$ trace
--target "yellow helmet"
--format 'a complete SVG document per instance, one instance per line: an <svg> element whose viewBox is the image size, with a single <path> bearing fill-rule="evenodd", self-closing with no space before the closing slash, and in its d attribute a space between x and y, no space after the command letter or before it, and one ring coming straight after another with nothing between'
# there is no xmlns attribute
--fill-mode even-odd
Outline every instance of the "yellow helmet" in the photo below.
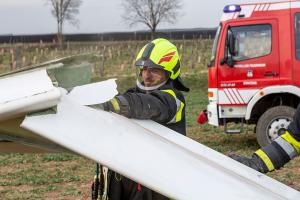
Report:
<svg viewBox="0 0 300 200"><path fill-rule="evenodd" d="M139 67L159 68L169 72L170 76L170 79L174 80L175 79L179 76L180 72L180 60L178 51L175 45L168 41L168 40L161 38L157 39L156 39L149 43L144 46L140 51L137 56L135 64L138 68Z"/></svg>

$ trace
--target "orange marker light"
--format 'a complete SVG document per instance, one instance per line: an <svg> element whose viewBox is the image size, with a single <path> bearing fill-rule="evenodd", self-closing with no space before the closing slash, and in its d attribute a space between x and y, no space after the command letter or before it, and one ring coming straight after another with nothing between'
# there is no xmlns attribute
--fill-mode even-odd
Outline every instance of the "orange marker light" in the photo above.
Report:
<svg viewBox="0 0 300 200"><path fill-rule="evenodd" d="M209 98L214 97L214 93L210 91L209 90L208 95Z"/></svg>

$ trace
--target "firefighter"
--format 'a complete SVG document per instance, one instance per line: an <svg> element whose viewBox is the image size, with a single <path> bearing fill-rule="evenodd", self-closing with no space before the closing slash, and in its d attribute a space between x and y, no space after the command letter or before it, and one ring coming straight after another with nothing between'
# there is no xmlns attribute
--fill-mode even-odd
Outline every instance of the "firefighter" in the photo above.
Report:
<svg viewBox="0 0 300 200"><path fill-rule="evenodd" d="M180 76L180 60L177 47L166 39L159 38L154 40L143 47L138 54L135 63L137 71L137 77L136 86L130 89L122 95L117 95L111 100L103 104L104 110L111 111L125 116L129 118L146 119L151 119L181 134L186 135L185 108L185 100L181 91L189 91L189 88L185 87ZM109 200L136 200L169 199L133 181L114 172L111 172L108 196Z"/></svg>
<svg viewBox="0 0 300 200"><path fill-rule="evenodd" d="M272 171L276 169L280 169L282 167L288 162L297 156L300 152L300 105L299 105L294 116L293 121L289 125L285 133L276 139L270 144L258 150L253 154L251 158L240 156L234 154L228 155L233 159L242 163L260 172L265 173Z"/></svg>

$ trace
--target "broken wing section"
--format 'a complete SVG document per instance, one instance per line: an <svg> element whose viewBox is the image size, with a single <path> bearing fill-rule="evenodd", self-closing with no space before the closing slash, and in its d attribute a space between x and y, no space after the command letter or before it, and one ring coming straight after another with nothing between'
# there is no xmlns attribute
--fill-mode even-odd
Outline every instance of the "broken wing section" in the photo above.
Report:
<svg viewBox="0 0 300 200"><path fill-rule="evenodd" d="M11 75L0 79L0 121L17 117L23 115L27 113L45 109L54 106L56 106L61 96L60 90L58 88L54 87L51 80L48 76L46 70L37 70L29 72L25 72L15 75Z"/></svg>
<svg viewBox="0 0 300 200"><path fill-rule="evenodd" d="M81 105L93 105L102 103L109 100L114 97L118 93L117 88L116 79L110 79L108 80L89 84L81 86L74 87L68 94L69 99L70 98L74 101Z"/></svg>
<svg viewBox="0 0 300 200"><path fill-rule="evenodd" d="M9 152L50 152L58 150L62 151L63 148L35 134L20 127L20 125L26 114L50 108L57 105L61 96L61 93L59 89L53 86L52 82L47 73L46 69L35 69L37 70L26 71L18 73L14 73L7 76L1 77L0 82L0 141L1 143L0 152L4 153Z"/></svg>
<svg viewBox="0 0 300 200"><path fill-rule="evenodd" d="M20 127L20 125L24 119L25 115L35 113L36 115L48 113L55 113L55 109L63 94L67 93L66 89L59 88L54 86L53 82L48 75L48 71L45 67L44 69L36 69L14 73L0 77L0 152L4 153L15 152L56 152L67 151L64 147L58 145L47 139ZM50 74L54 80L55 84L68 86L68 88L72 91L68 94L80 104L85 105L90 105L100 103L108 100L117 94L115 79L111 79L106 81L78 86L73 88L70 87L76 84L81 84L91 82L87 74L91 71L89 66L85 65L79 65L77 66L68 66L62 69L56 67L50 66L51 70ZM83 79L79 77L84 71L88 71ZM105 95L101 95L101 91L105 92Z"/></svg>

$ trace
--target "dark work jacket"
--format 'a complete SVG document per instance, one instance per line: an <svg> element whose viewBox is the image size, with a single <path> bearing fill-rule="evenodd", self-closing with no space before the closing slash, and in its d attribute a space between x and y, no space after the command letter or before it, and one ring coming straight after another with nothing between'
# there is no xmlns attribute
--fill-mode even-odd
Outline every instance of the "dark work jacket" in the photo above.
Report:
<svg viewBox="0 0 300 200"><path fill-rule="evenodd" d="M185 105L185 100L182 92L177 90L170 84L166 84L155 90L149 91L144 91L137 87L130 89L122 95L129 102L130 110L130 118L143 119L150 119L181 134L186 135ZM181 115L181 119L176 122L172 121L176 115ZM165 91L170 91L174 91L175 97ZM183 108L180 112L180 102L184 103L182 104Z"/></svg>
<svg viewBox="0 0 300 200"><path fill-rule="evenodd" d="M299 104L293 118L293 120L289 125L287 129L290 134L299 142L300 142L300 104Z"/></svg>
<svg viewBox="0 0 300 200"><path fill-rule="evenodd" d="M183 94L179 91L175 89L172 84L168 83L155 90L151 91L144 91L137 87L130 89L122 95L129 102L130 112L130 118L145 119L150 119L159 123L181 134L186 135L185 107L185 100ZM109 195L108 195L110 200L168 200L169 198L162 195L153 191L148 188L143 186L125 177L121 177L119 180L114 177L121 176L116 173L112 172L109 176L111 176L110 180ZM172 119L177 116L177 122L173 123ZM183 106L180 113L180 105ZM178 116L181 112L181 118ZM169 91L173 91L173 94ZM175 97L173 96L175 93Z"/></svg>

